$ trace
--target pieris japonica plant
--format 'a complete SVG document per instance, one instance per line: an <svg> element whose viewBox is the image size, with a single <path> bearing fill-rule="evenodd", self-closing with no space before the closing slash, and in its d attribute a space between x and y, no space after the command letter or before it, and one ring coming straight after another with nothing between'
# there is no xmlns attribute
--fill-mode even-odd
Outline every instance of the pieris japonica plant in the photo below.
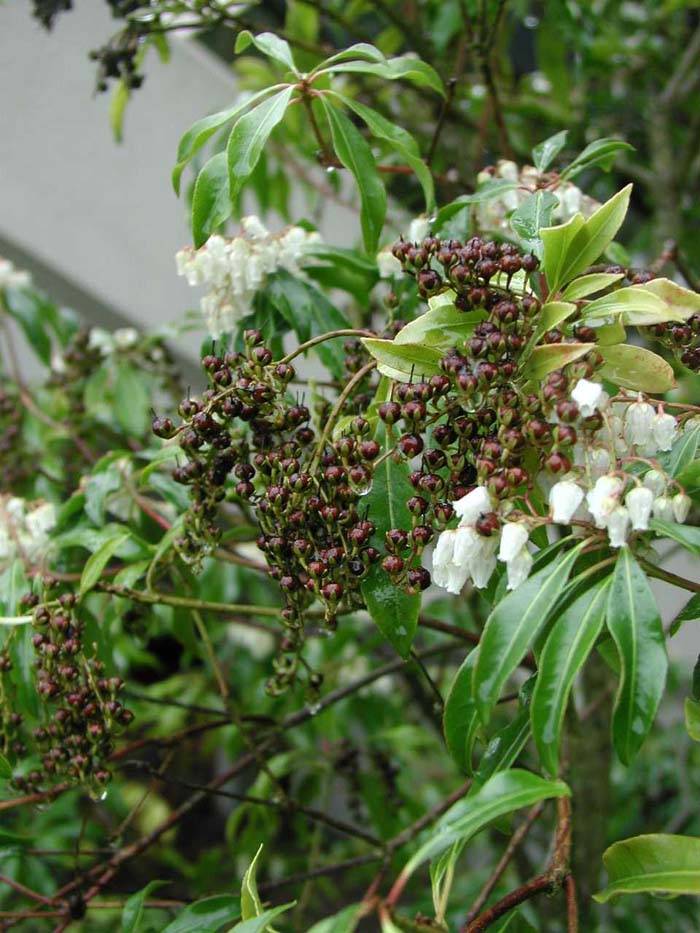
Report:
<svg viewBox="0 0 700 933"><path fill-rule="evenodd" d="M177 193L188 172L191 237L172 262L201 306L178 330L202 332L201 368L187 386L164 335L83 327L74 314L54 305L23 270L0 258L3 386L0 392L0 762L4 899L0 926L166 933L412 931L694 929L694 900L649 897L700 894L700 838L692 801L698 778L686 777L678 814L664 811L664 785L648 796L650 760L662 759L672 777L699 764L700 682L687 686L669 666L668 641L684 623L699 620L700 496L700 297L666 254L632 260L616 242L635 197L632 184L595 199L573 181L631 148L621 140L603 137L566 161L566 132L545 139L522 165L505 158L475 174L474 187L443 200L432 163L453 92L428 62L363 42L317 54L273 33L247 30L230 3L127 4L128 35L101 50L101 75L138 88L141 51L183 18L236 22L236 49L270 72L262 87L184 131L171 177ZM259 173L290 143L313 148L310 183L357 203L357 248L338 248L301 213L286 222L250 213L251 194L265 213ZM398 87L436 103L438 120L429 152L351 82L368 76L384 93ZM658 717L668 682L684 702L684 728L673 732ZM688 597L675 619L657 601L657 580ZM46 370L37 383L25 379L20 337ZM70 4L34 4L47 22ZM623 818L610 829L611 800Z"/></svg>

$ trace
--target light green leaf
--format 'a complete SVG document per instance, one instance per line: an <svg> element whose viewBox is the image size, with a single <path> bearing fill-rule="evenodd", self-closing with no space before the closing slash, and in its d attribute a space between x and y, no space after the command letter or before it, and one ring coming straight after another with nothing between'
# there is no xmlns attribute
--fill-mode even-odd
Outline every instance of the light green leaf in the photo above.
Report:
<svg viewBox="0 0 700 933"><path fill-rule="evenodd" d="M183 909L178 915L165 929L162 933L217 933L223 924L235 920L240 914L238 898L232 895L221 894L210 897L194 902ZM238 931L242 924L238 924L233 928ZM265 926L258 928L261 933Z"/></svg>
<svg viewBox="0 0 700 933"><path fill-rule="evenodd" d="M564 130L551 136L534 147L532 151L533 163L538 172L545 173L553 161L563 148L566 143L568 132Z"/></svg>
<svg viewBox="0 0 700 933"><path fill-rule="evenodd" d="M532 576L498 603L490 614L483 632L473 682L473 692L482 722L486 723L507 681L547 621L565 585L582 546L580 544L566 552L560 552L553 561Z"/></svg>
<svg viewBox="0 0 700 933"><path fill-rule="evenodd" d="M549 301L543 305L537 318L536 327L536 340L546 332L555 328L560 324L576 313L577 307L575 303L563 301Z"/></svg>
<svg viewBox="0 0 700 933"><path fill-rule="evenodd" d="M549 225L554 207L559 203L557 197L549 191L539 190L523 201L510 216L509 221L511 227L526 248L537 255L542 255L542 241L539 234L540 229Z"/></svg>
<svg viewBox="0 0 700 933"><path fill-rule="evenodd" d="M158 880L155 880L150 882L142 889L129 897L124 906L121 918L121 933L143 933L144 929L142 924L144 909L145 911L144 903L154 891L170 882Z"/></svg>
<svg viewBox="0 0 700 933"><path fill-rule="evenodd" d="M414 344L398 344L391 340L385 340L377 338L362 338L362 342L373 358L377 360L379 372L393 379L405 382L413 378L420 378L441 372L439 362L444 353L438 349Z"/></svg>
<svg viewBox="0 0 700 933"><path fill-rule="evenodd" d="M533 381L538 382L544 378L548 373L558 369L580 358L598 346L593 343L579 343L565 344L545 344L535 347L524 366L524 373L527 378Z"/></svg>
<svg viewBox="0 0 700 933"><path fill-rule="evenodd" d="M609 592L607 612L607 626L617 648L621 663L620 683L615 703L612 724L614 746L623 764L628 764L642 745L654 720L664 688L668 664L663 630L658 610L646 576L626 546L620 550Z"/></svg>
<svg viewBox="0 0 700 933"><path fill-rule="evenodd" d="M130 536L128 532L123 532L106 539L99 548L89 557L84 566L81 576L79 591L82 596L96 585L108 563L118 549Z"/></svg>
<svg viewBox="0 0 700 933"><path fill-rule="evenodd" d="M697 556L700 556L700 527L693 526L664 521L659 519L652 519L650 523L650 528L658 534L669 539L676 541L689 551Z"/></svg>
<svg viewBox="0 0 700 933"><path fill-rule="evenodd" d="M487 318L488 313L482 309L466 312L458 311L453 302L454 293L450 291L437 296L445 301L436 302L434 298L429 299L429 310L404 326L394 338L394 344L402 344L427 345L434 347L447 348L458 345L471 336L477 324Z"/></svg>
<svg viewBox="0 0 700 933"><path fill-rule="evenodd" d="M315 74L322 70L333 70L330 66L341 62L358 59L363 59L374 62L386 62L386 57L378 48L368 43L356 43L339 52L336 53L323 61L312 70L311 75Z"/></svg>
<svg viewBox="0 0 700 933"><path fill-rule="evenodd" d="M263 844L261 844L243 877L241 891L241 911L242 919L245 920L260 916L263 912L263 906L257 888L256 874L257 862L260 855L263 849Z"/></svg>
<svg viewBox="0 0 700 933"><path fill-rule="evenodd" d="M477 707L472 692L473 671L478 657L478 651L475 647L467 656L454 678L445 702L443 721L443 726L446 743L452 757L461 770L468 774L472 774L472 756L474 744L480 724Z"/></svg>
<svg viewBox="0 0 700 933"><path fill-rule="evenodd" d="M115 141L120 144L123 140L123 120L125 111L130 95L130 90L128 85L124 79L119 79L115 86L110 103L110 112L109 110L110 121Z"/></svg>
<svg viewBox="0 0 700 933"><path fill-rule="evenodd" d="M376 252L386 213L386 193L384 187L377 174L375 160L370 148L360 133L344 113L332 105L324 97L320 99L330 127L334 150L340 161L354 176L359 190L361 202L361 224L365 249L370 253Z"/></svg>
<svg viewBox="0 0 700 933"><path fill-rule="evenodd" d="M634 147L624 141L606 137L595 141L588 145L561 173L561 179L571 179L584 170L599 164L605 171L609 171L613 164L617 154L622 151L634 151Z"/></svg>
<svg viewBox="0 0 700 933"><path fill-rule="evenodd" d="M543 265L549 289L549 295L553 297L563 283L563 271L571 244L577 235L586 226L583 216L577 213L565 224L541 229L540 236L543 242Z"/></svg>
<svg viewBox="0 0 700 933"><path fill-rule="evenodd" d="M307 933L353 933L360 918L362 905L350 905L333 916L320 921L311 928Z"/></svg>
<svg viewBox="0 0 700 933"><path fill-rule="evenodd" d="M8 780L12 778L13 772L12 766L11 766L9 761L2 755L0 755L0 780ZM2 840L0 837L0 843Z"/></svg>
<svg viewBox="0 0 700 933"><path fill-rule="evenodd" d="M236 122L231 132L227 145L228 168L230 179L230 198L235 198L255 168L271 133L283 118L294 91L294 86L289 86L279 91L250 110Z"/></svg>
<svg viewBox="0 0 700 933"><path fill-rule="evenodd" d="M370 74L390 80L406 79L416 85L429 87L441 96L445 97L445 89L442 81L437 73L431 66L419 59L410 55L405 55L379 62L353 61L340 62L330 67L326 65L315 73L324 73L330 71L334 73L355 73Z"/></svg>
<svg viewBox="0 0 700 933"><path fill-rule="evenodd" d="M604 580L587 590L566 608L556 620L546 641L538 665L539 671L530 709L533 736L544 768L553 776L559 772L559 751L562 727L571 689L578 673L586 661L604 624L609 580Z"/></svg>
<svg viewBox="0 0 700 933"><path fill-rule="evenodd" d="M672 367L659 356L646 348L627 344L598 347L604 363L600 371L603 377L622 387L650 393L663 393L676 386Z"/></svg>
<svg viewBox="0 0 700 933"><path fill-rule="evenodd" d="M422 864L438 856L457 842L466 842L481 830L498 818L516 810L533 805L541 800L571 795L569 789L563 782L546 780L532 773L517 768L498 773L488 780L476 794L460 801L450 808L432 829L427 839L409 861L401 873L404 877L409 875Z"/></svg>
<svg viewBox="0 0 700 933"><path fill-rule="evenodd" d="M252 44L269 58L277 62L298 75L298 70L290 47L288 42L271 32L265 32L254 36L249 30L243 30L237 35L235 46L235 53L240 54Z"/></svg>
<svg viewBox="0 0 700 933"><path fill-rule="evenodd" d="M22 616L0 616L0 625L12 627L31 623L33 620L33 615L24 615Z"/></svg>
<svg viewBox="0 0 700 933"><path fill-rule="evenodd" d="M505 194L518 188L517 183L498 179L489 179L479 186L476 192L469 195L463 195L439 209L435 222L435 227L439 228L459 212L472 205L486 202L500 198Z"/></svg>
<svg viewBox="0 0 700 933"><path fill-rule="evenodd" d="M608 887L593 897L597 902L604 903L617 895L644 893L674 895L687 894L700 895L700 838L666 834L650 834L630 838L617 842L607 849L602 858L609 877Z"/></svg>
<svg viewBox="0 0 700 933"><path fill-rule="evenodd" d="M375 110L350 97L333 91L333 96L355 112L363 120L374 137L385 140L404 160L413 170L423 190L427 212L433 212L435 205L434 186L432 173L420 155L418 145L414 137L401 127L390 122Z"/></svg>
<svg viewBox="0 0 700 933"><path fill-rule="evenodd" d="M686 730L689 736L693 741L700 742L700 702L689 697L685 699L684 709Z"/></svg>
<svg viewBox="0 0 700 933"><path fill-rule="evenodd" d="M595 273L581 276L569 283L561 295L561 299L567 301L575 301L608 288L615 284L624 278L624 273L615 274L611 273Z"/></svg>
<svg viewBox="0 0 700 933"><path fill-rule="evenodd" d="M686 320L693 315L700 312L700 295L666 278L656 278L639 287L654 294L666 304L676 317L668 319Z"/></svg>
<svg viewBox="0 0 700 933"><path fill-rule="evenodd" d="M226 152L220 152L208 160L198 175L195 183L192 202L192 234L195 247L199 248L217 228L229 218L233 209L229 177L228 159Z"/></svg>
<svg viewBox="0 0 700 933"><path fill-rule="evenodd" d="M143 375L136 367L129 363L122 363L117 366L114 388L114 413L119 424L131 438L141 437L149 431L151 421L150 410L152 399L144 382Z"/></svg>
<svg viewBox="0 0 700 933"><path fill-rule="evenodd" d="M229 933L266 933L269 923L277 917L295 906L295 902L269 909L259 916L259 917L240 922L230 929ZM163 933L206 933L194 927L175 931L169 928Z"/></svg>
<svg viewBox="0 0 700 933"><path fill-rule="evenodd" d="M685 429L681 435L673 444L671 451L659 454L658 458L664 470L676 479L696 458L700 447L700 424L689 429Z"/></svg>
<svg viewBox="0 0 700 933"><path fill-rule="evenodd" d="M582 318L587 324L599 319L609 318L614 315L620 315L623 324L639 326L648 325L678 319L668 305L651 292L646 290L640 286L632 286L628 288L621 288L586 305L582 311Z"/></svg>

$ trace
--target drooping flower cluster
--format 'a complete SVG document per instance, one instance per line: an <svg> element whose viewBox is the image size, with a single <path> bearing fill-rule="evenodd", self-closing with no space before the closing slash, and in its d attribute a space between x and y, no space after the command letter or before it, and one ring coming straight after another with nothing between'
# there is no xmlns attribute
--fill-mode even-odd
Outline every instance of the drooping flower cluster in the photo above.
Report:
<svg viewBox="0 0 700 933"><path fill-rule="evenodd" d="M212 338L217 339L223 333L233 330L241 319L252 312L255 293L263 286L267 276L279 269L298 275L312 247L320 241L320 235L297 226L289 227L277 234L270 233L257 217L249 216L241 220L242 233L230 240L217 235L209 238L205 245L197 250L186 248L179 251L176 256L178 274L185 277L190 286L205 286L209 289L199 303Z"/></svg>
<svg viewBox="0 0 700 933"><path fill-rule="evenodd" d="M34 564L38 563L46 553L49 545L49 534L56 522L56 512L53 504L42 502L31 502L15 496L2 495L0 499L0 563L8 562L19 556Z"/></svg>

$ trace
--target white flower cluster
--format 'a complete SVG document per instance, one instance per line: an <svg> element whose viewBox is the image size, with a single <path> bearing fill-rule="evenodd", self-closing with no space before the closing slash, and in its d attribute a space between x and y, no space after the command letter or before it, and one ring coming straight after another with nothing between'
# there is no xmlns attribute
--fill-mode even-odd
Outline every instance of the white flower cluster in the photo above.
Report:
<svg viewBox="0 0 700 933"><path fill-rule="evenodd" d="M387 246L378 253L376 258L380 276L382 278L390 278L400 274L402 269L401 264L397 258L393 255L391 246ZM407 242L413 243L421 241L430 234L431 220L422 216L414 219L410 224L406 236Z"/></svg>
<svg viewBox="0 0 700 933"><path fill-rule="evenodd" d="M688 517L692 501L654 461L646 472L636 476L621 469L620 459L628 457L639 462L670 450L678 434L677 420L660 406L655 407L640 396L635 400L611 402L599 383L580 378L570 393L582 416L588 417L599 411L603 415L604 425L591 443L578 442L573 449L573 465L570 472L556 481L548 474L540 474L536 479L548 493L549 515L545 522L564 525L580 521L575 530L584 533L586 525L606 530L611 548L624 547L632 531L648 531L651 517L682 524ZM486 586L499 560L506 564L509 589L514 589L528 577L534 560L528 546L529 534L537 519L507 520L509 503L495 503L486 487L478 486L452 505L460 520L458 528L445 530L440 534L433 555L433 582L457 595L470 578L478 589ZM691 422L686 428L693 429L698 422Z"/></svg>
<svg viewBox="0 0 700 933"><path fill-rule="evenodd" d="M101 328L92 328L89 333L88 344L89 349L98 349L102 356L106 357L117 351L121 351L130 349L138 342L139 336L138 331L130 327L125 328L120 328L112 332L106 330Z"/></svg>
<svg viewBox="0 0 700 933"><path fill-rule="evenodd" d="M28 501L18 497L5 495L0 497L0 561L5 562L19 556L33 563L37 562L46 551L49 540L49 533L56 523L56 508L50 503Z"/></svg>
<svg viewBox="0 0 700 933"><path fill-rule="evenodd" d="M541 177L536 168L526 165L521 168L514 162L507 160L500 160L493 169L485 170L478 175L477 182L478 186L489 180L510 182L517 186L495 198L476 204L477 223L481 232L510 232L508 217L515 210L537 190ZM558 198L559 203L554 208L552 214L552 222L557 224L566 222L577 213L581 213L584 217L590 216L600 206L598 202L586 195L573 182L561 181L548 189Z"/></svg>
<svg viewBox="0 0 700 933"><path fill-rule="evenodd" d="M276 234L270 233L256 216L242 218L242 233L231 240L214 234L200 249L184 248L176 254L178 274L185 277L190 286L207 286L208 292L201 300L201 309L212 337L216 340L222 333L233 330L239 320L252 312L254 294L264 283L267 276L280 268L297 275L309 249L320 241L320 235L294 225Z"/></svg>
<svg viewBox="0 0 700 933"><path fill-rule="evenodd" d="M0 256L0 290L29 287L31 284L31 277L27 271L17 269L13 263L6 259Z"/></svg>

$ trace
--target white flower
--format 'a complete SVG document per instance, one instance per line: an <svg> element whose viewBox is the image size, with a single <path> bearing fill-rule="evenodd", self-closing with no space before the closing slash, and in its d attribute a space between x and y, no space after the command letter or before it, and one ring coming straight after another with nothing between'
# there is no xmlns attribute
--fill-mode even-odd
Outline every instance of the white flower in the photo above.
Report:
<svg viewBox="0 0 700 933"><path fill-rule="evenodd" d="M473 554L469 566L469 570L475 587L482 588L487 585L496 567L496 549L498 542L497 536L486 537L479 535L480 540L479 545Z"/></svg>
<svg viewBox="0 0 700 933"><path fill-rule="evenodd" d="M597 479L607 473L611 468L613 464L610 452L605 447L593 447L588 453L588 467L592 476Z"/></svg>
<svg viewBox="0 0 700 933"><path fill-rule="evenodd" d="M378 253L376 259L379 272L381 278L389 278L401 273L401 264L398 259L394 256L390 249L384 249Z"/></svg>
<svg viewBox="0 0 700 933"><path fill-rule="evenodd" d="M129 327L127 328L120 328L114 331L112 335L117 349L123 350L128 349L135 345L138 341L138 331L134 328Z"/></svg>
<svg viewBox="0 0 700 933"><path fill-rule="evenodd" d="M584 378L578 380L571 393L571 398L576 402L583 417L587 417L593 415L595 411L602 407L607 400L607 396L603 389L601 384L592 382Z"/></svg>
<svg viewBox="0 0 700 933"><path fill-rule="evenodd" d="M653 406L642 400L641 393L638 397L638 401L629 405L625 417L625 438L629 444L642 445L647 444L652 436L655 414Z"/></svg>
<svg viewBox="0 0 700 933"><path fill-rule="evenodd" d="M432 565L432 578L435 583L455 595L460 593L469 576L469 568L466 563L460 566L453 561L456 536L456 531L451 529L442 532L439 537L433 554Z"/></svg>
<svg viewBox="0 0 700 933"><path fill-rule="evenodd" d="M672 498L673 513L675 521L682 524L686 521L692 504L690 497L683 493L679 493Z"/></svg>
<svg viewBox="0 0 700 933"><path fill-rule="evenodd" d="M675 517L674 513L673 502L669 496L663 495L656 498L653 505L653 514L654 518L665 521L673 522Z"/></svg>
<svg viewBox="0 0 700 933"><path fill-rule="evenodd" d="M430 234L430 222L427 218L421 217L417 217L410 223L408 234L408 240L413 243L421 241Z"/></svg>
<svg viewBox="0 0 700 933"><path fill-rule="evenodd" d="M484 587L490 578L496 565L495 552L498 540L497 536L486 537L477 533L473 527L461 526L454 530L443 531L439 537L433 556L433 581L454 595L459 594L470 576L476 587Z"/></svg>
<svg viewBox="0 0 700 933"><path fill-rule="evenodd" d="M628 510L633 530L638 531L646 531L649 527L649 523L654 501L654 494L650 489L643 486L636 486L625 496L625 505Z"/></svg>
<svg viewBox="0 0 700 933"><path fill-rule="evenodd" d="M460 499L453 503L454 511L461 519L460 525L472 525L477 521L481 514L488 513L493 511L493 504L489 493L486 487L482 486L477 486L472 490Z"/></svg>
<svg viewBox="0 0 700 933"><path fill-rule="evenodd" d="M29 533L35 537L45 535L56 525L56 511L55 506L51 503L43 503L27 513L26 520L26 526Z"/></svg>
<svg viewBox="0 0 700 933"><path fill-rule="evenodd" d="M510 590L514 589L528 577L533 561L532 556L527 548L527 544L529 537L529 531L526 524L522 522L508 522L503 525L499 551L498 559L506 563L508 582L507 588Z"/></svg>
<svg viewBox="0 0 700 933"><path fill-rule="evenodd" d="M660 412L654 417L652 431L653 439L658 449L662 451L670 451L677 434L677 425L675 417L667 413Z"/></svg>
<svg viewBox="0 0 700 933"><path fill-rule="evenodd" d="M611 513L619 504L619 500L625 484L621 479L615 476L605 475L598 479L594 487L586 496L587 505L594 518L596 527L601 528L606 527Z"/></svg>
<svg viewBox="0 0 700 933"><path fill-rule="evenodd" d="M28 272L16 268L12 262L0 257L0 290L5 289L23 288L31 286L31 278Z"/></svg>
<svg viewBox="0 0 700 933"><path fill-rule="evenodd" d="M568 524L584 499L584 492L578 484L571 480L563 480L556 483L550 491L549 499L552 521L561 524Z"/></svg>
<svg viewBox="0 0 700 933"><path fill-rule="evenodd" d="M112 353L115 347L114 339L111 333L104 329L95 327L91 329L88 338L88 348L97 350L105 357Z"/></svg>
<svg viewBox="0 0 700 933"><path fill-rule="evenodd" d="M38 562L47 550L49 543L49 533L56 523L56 508L50 503L28 501L17 497L0 496L0 559L5 560L19 556L33 562Z"/></svg>
<svg viewBox="0 0 700 933"><path fill-rule="evenodd" d="M666 487L667 481L665 474L655 469L651 469L643 476L643 485L647 488L651 490L655 497L661 496Z"/></svg>
<svg viewBox="0 0 700 933"><path fill-rule="evenodd" d="M617 548L625 546L630 524L630 515L628 510L625 506L617 505L610 513L607 518L607 527L609 539L611 547Z"/></svg>

